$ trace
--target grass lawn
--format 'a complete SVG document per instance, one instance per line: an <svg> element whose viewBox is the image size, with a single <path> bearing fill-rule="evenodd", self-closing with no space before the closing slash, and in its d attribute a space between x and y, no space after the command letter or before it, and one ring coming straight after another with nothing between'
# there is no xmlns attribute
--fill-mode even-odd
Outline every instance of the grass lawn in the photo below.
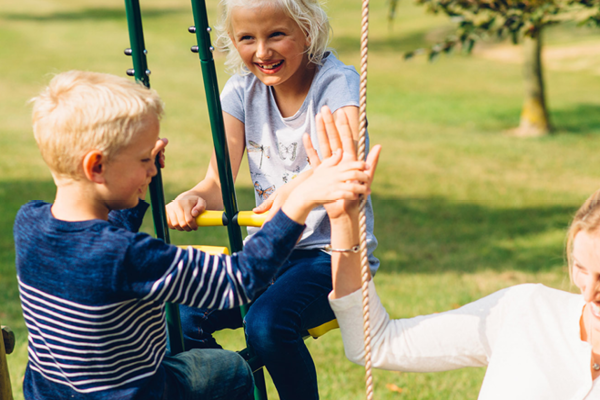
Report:
<svg viewBox="0 0 600 400"><path fill-rule="evenodd" d="M554 57L546 73L549 107L557 135L535 139L517 139L505 133L518 124L522 95L521 69L515 56L497 57L498 45L484 44L471 58L456 54L429 65L423 57L404 63L402 52L435 42L451 31L452 25L443 17L429 15L409 1L401 2L393 28L386 21L385 0L373 0L371 10L368 113L371 142L384 145L373 195L381 268L376 280L383 301L393 318L446 310L466 303L504 287L525 282L538 282L565 290L573 290L567 275L563 254L564 233L571 216L588 195L600 186L598 149L600 145L600 64L598 30L558 25L547 32L546 42ZM55 192L51 177L38 153L30 128L30 100L49 80L51 74L71 69L84 69L123 75L132 62L121 51L129 45L123 1L101 0L0 0L0 192L0 321L17 332L18 347L9 360L15 398L22 399L21 383L27 359L26 331L21 314L14 267L13 221L19 206L31 199L52 200ZM188 50L195 42L186 27L193 24L190 4L182 0L151 0L142 2L152 86L159 91L168 106L161 133L171 140L167 155L167 168L163 173L167 201L203 178L212 147L198 58ZM437 374L413 374L375 371L375 394L377 399L476 399L485 369L466 369ZM318 371L322 399L363 399L363 369L345 360L338 330L309 343ZM334 31L333 46L344 63L358 65L360 1L332 0L327 4ZM209 228L193 233L172 233L173 242L179 244L226 244L225 230ZM251 209L254 192L244 163L236 189L242 209ZM242 347L241 331L219 333L219 339L230 350ZM220 85L227 81L222 66L224 56L216 54ZM574 58L564 48L587 48ZM216 1L210 1L211 22L215 21ZM269 381L270 398L277 399L276 390ZM151 216L145 222L144 229L152 233Z"/></svg>

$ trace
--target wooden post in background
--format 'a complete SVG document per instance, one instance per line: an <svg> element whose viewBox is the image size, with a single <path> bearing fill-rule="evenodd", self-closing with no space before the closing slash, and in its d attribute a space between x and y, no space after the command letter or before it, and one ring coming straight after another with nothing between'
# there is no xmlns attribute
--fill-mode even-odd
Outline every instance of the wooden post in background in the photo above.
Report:
<svg viewBox="0 0 600 400"><path fill-rule="evenodd" d="M0 400L13 400L12 391L6 356L6 354L10 354L14 349L15 340L13 332L8 327L2 326L1 329L2 334L0 338Z"/></svg>

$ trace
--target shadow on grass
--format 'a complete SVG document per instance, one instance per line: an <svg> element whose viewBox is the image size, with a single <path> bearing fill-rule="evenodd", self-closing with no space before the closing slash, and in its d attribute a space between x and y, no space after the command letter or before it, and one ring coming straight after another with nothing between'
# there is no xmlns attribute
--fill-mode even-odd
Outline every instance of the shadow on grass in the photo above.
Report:
<svg viewBox="0 0 600 400"><path fill-rule="evenodd" d="M50 22L92 20L96 21L105 20L125 20L126 16L125 11L125 7L120 8L90 8L69 12L57 12L48 14L22 13L0 13L0 19L21 21ZM142 6L142 18L152 18L163 17L167 15L185 13L190 14L191 10L183 7L164 9L144 9Z"/></svg>
<svg viewBox="0 0 600 400"><path fill-rule="evenodd" d="M549 109L549 117L555 133L562 135L565 134L579 135L600 134L600 104L583 104L578 104L573 107L560 109L551 107ZM490 110L487 120L483 124L482 129L498 129L499 126L505 129L511 129L516 128L519 124L519 116L522 109L510 107L502 109Z"/></svg>
<svg viewBox="0 0 600 400"><path fill-rule="evenodd" d="M444 28L436 28L432 37L432 28L411 31L409 34L403 34L391 33L385 37L379 37L369 38L368 47L369 45L369 52L396 52L401 53L415 50L421 48L430 46L437 41L441 41L453 32L451 26ZM338 53L360 52L360 34L353 36L338 36L334 35L334 39L332 45Z"/></svg>
<svg viewBox="0 0 600 400"><path fill-rule="evenodd" d="M551 121L558 133L591 134L600 134L600 104L579 104L574 107L566 109L550 109L550 115Z"/></svg>
<svg viewBox="0 0 600 400"><path fill-rule="evenodd" d="M446 271L464 272L516 270L530 273L563 269L563 237L576 207L556 206L521 208L493 208L467 202L450 202L441 198L397 199L374 195L373 201L376 218L375 232L380 244L376 252L385 271L431 273Z"/></svg>

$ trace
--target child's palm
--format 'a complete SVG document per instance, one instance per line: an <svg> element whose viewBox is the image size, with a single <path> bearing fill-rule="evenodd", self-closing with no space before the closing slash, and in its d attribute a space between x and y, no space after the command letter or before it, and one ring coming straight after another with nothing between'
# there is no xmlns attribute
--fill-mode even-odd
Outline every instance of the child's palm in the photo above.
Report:
<svg viewBox="0 0 600 400"><path fill-rule="evenodd" d="M341 149L343 152L342 160L339 162L339 166L350 165L357 162L354 140L351 131L349 122L345 113L341 110L340 118L334 121L333 115L327 107L323 107L322 111L317 116L316 123L320 149L323 157L323 163L327 162L330 158L335 158L335 152ZM356 212L359 204L359 200L355 198L344 198L323 204L330 218L336 218L348 213ZM367 160L367 164L372 166L362 177L360 183L364 184L364 189L363 196L367 196L370 192L370 186L380 150L380 146L375 146L372 150ZM316 168L315 174L321 166L321 161L315 149L309 136L305 135L303 138L304 143L311 165Z"/></svg>

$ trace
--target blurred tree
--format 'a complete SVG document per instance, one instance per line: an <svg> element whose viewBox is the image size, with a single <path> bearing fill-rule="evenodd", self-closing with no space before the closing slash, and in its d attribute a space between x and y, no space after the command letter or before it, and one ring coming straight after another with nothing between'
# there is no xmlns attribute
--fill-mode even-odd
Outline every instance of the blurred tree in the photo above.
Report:
<svg viewBox="0 0 600 400"><path fill-rule="evenodd" d="M466 53L470 53L476 41L486 37L495 37L499 38L510 37L515 44L522 40L525 54L523 68L524 74L525 98L519 127L515 130L515 134L523 136L537 136L549 134L552 130L546 103L541 55L542 45L542 35L545 27L568 20L577 20L581 24L591 23L600 26L600 0L417 0L417 3L425 6L427 10L436 14L442 12L458 23L457 29L454 35L428 49L420 49L404 54L407 59L421 52L427 52L430 60L434 60L442 53L448 53L456 47L461 45ZM389 20L393 20L399 0L389 0Z"/></svg>

